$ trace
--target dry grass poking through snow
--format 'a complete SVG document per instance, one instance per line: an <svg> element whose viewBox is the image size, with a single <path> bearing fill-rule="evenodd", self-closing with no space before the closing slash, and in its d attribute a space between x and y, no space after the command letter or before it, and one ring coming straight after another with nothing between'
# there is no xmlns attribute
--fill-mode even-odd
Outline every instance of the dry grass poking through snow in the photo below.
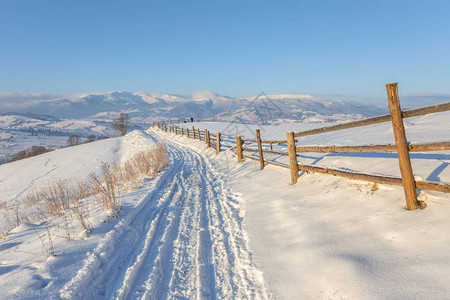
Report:
<svg viewBox="0 0 450 300"><path fill-rule="evenodd" d="M78 222L80 228L87 233L92 232L92 225L90 221L90 208L99 207L110 215L115 217L119 215L122 206L121 195L132 190L140 184L143 178L156 176L167 166L169 161L166 149L162 144L158 146L139 153L123 164L114 163L114 164L103 163L99 173L91 173L87 182L65 180L61 179L53 181L43 188L27 195L10 206L5 202L0 202L0 217L4 218L6 226L0 233L0 237L5 237L9 231L25 222L31 224L38 222L46 221L45 226L49 233L49 222L64 228L66 237L69 241L75 230L74 221ZM59 218L59 222L54 221Z"/></svg>

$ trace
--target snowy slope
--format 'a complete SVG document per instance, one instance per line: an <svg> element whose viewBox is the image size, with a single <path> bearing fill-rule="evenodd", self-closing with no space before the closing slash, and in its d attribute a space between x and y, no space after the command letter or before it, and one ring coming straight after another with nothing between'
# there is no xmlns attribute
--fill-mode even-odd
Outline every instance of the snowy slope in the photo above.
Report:
<svg viewBox="0 0 450 300"><path fill-rule="evenodd" d="M420 190L419 198L429 204L425 210L406 211L402 188L318 174L302 174L297 185L289 185L289 170L272 166L259 170L258 164L250 160L240 164L230 150L217 155L202 142L171 134L151 130L147 133L134 132L125 138L113 139L61 150L30 159L20 165L7 164L0 167L0 190L4 199L14 200L25 188L55 177L81 177L104 160L124 159L137 149L159 143L165 143L171 160L170 167L157 178L146 180L140 188L123 196L125 209L119 220L93 210L94 231L91 235L77 234L70 243L56 233L53 237L57 256L49 258L42 254L42 244L49 245L43 224L25 224L9 233L6 239L0 240L0 292L6 298L16 296L24 298L132 298L155 299L173 298L292 299L445 299L450 297L450 288L446 282L450 275L449 194ZM398 161L388 154L372 156L323 154L316 157L302 156L304 162L388 175L398 175ZM351 130L298 139L302 144L351 144L382 143L392 141L392 134L388 124L378 124L358 132ZM407 119L408 138L417 141L448 140L448 113ZM450 181L449 151L412 154L415 175L430 180ZM194 124L215 131L220 130L231 135L236 132L252 138L255 126L211 122ZM284 139L286 130L303 130L319 125L302 123L295 125L261 126L264 138ZM234 136L223 135L227 141L224 150L231 146Z"/></svg>
<svg viewBox="0 0 450 300"><path fill-rule="evenodd" d="M270 291L275 299L444 299L450 298L450 289L447 283L450 273L450 229L450 194L428 191L419 191L419 198L429 205L424 211L406 211L403 188L318 174L302 174L297 185L289 185L290 177L289 170L269 165L261 171L258 162L248 161L239 164L234 154L228 151L217 157L205 151L203 142L194 141L169 134L172 138L204 153L216 168L227 174L226 182L245 202L245 222L257 267L262 270ZM383 154L364 155L354 154L306 154L299 157L301 162L373 173L399 176L398 162L395 156ZM362 130L346 130L298 139L304 145L318 144L360 144L394 142L390 124L378 124ZM419 117L406 120L408 138L417 142L447 140L450 131L449 112ZM450 151L411 153L414 173L419 178L437 181L450 182ZM210 123L195 123L196 127L233 134L238 133L253 139L255 126L214 122ZM269 139L283 139L287 130L301 131L319 126L313 123L281 126L260 126L263 137ZM225 136L229 146L235 144L235 139L229 139Z"/></svg>
<svg viewBox="0 0 450 300"><path fill-rule="evenodd" d="M25 223L11 231L0 243L0 293L3 298L50 298L85 299L112 298L126 299L131 298L157 299L174 298L241 298L264 299L268 297L263 276L259 270L254 267L246 233L243 227L240 198L225 186L221 174L210 167L201 155L155 134L149 135L138 132L133 132L124 137L73 147L17 162L0 166L2 196L10 203L47 180L62 178L82 179L102 161L123 160L140 150L158 143L167 143L171 161L169 168L159 177L146 180L144 185L138 189L122 196L124 207L119 220L97 210L90 210L93 232L86 236L76 224L71 231L71 238L64 237L64 224L54 218L48 235L43 223L36 224ZM54 247L56 256L47 256L44 250L50 248L52 243Z"/></svg>

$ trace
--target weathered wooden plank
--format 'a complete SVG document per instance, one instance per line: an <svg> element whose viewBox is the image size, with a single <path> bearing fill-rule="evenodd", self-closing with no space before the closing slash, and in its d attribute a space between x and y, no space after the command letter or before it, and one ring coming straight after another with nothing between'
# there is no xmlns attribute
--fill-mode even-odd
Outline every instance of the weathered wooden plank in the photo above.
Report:
<svg viewBox="0 0 450 300"><path fill-rule="evenodd" d="M440 142L420 143L411 143L408 145L409 149L409 151L416 152L438 151L443 150L450 150L450 141L442 141Z"/></svg>
<svg viewBox="0 0 450 300"><path fill-rule="evenodd" d="M402 186L402 180L401 178L385 176L375 175L368 174L355 172L345 171L337 169L328 168L310 165L298 164L298 169L306 171L311 172L326 174L344 177L357 180L361 180L374 182L386 184Z"/></svg>
<svg viewBox="0 0 450 300"><path fill-rule="evenodd" d="M285 156L289 156L289 154L287 153L279 152L275 151L263 150L264 153L268 153L278 155Z"/></svg>
<svg viewBox="0 0 450 300"><path fill-rule="evenodd" d="M296 146L296 152L305 152L328 153L348 153L383 152L397 152L397 145L385 144L387 145L373 145L351 146ZM420 143L408 143L408 147L409 151L414 152L425 152L429 151L450 150L450 141L444 141L440 142Z"/></svg>
<svg viewBox="0 0 450 300"><path fill-rule="evenodd" d="M420 189L431 190L447 193L450 193L450 184L448 183L439 182L423 181L416 181L416 187Z"/></svg>
<svg viewBox="0 0 450 300"><path fill-rule="evenodd" d="M391 121L391 115L389 114L379 116L356 121L324 127L305 131L301 132L295 132L295 137L298 137L311 135L329 132L346 129L353 128L370 125ZM450 102L445 102L447 103L443 103L420 108L408 110L402 112L402 117L407 118L419 116L433 113L446 111L450 110Z"/></svg>
<svg viewBox="0 0 450 300"><path fill-rule="evenodd" d="M433 113L446 111L450 110L450 102L445 102L447 103L442 103L425 107L415 109L407 110L402 112L402 117L405 118L415 117L418 116L425 115Z"/></svg>
<svg viewBox="0 0 450 300"><path fill-rule="evenodd" d="M285 169L290 169L290 166L280 163L268 160L265 160L265 163L273 165L280 167L287 168Z"/></svg>
<svg viewBox="0 0 450 300"><path fill-rule="evenodd" d="M396 177L375 175L368 174L355 172L345 171L337 169L327 168L316 166L299 164L298 166L299 170L324 174L343 177L356 180L360 180L380 183L384 184L402 186L403 182L401 178ZM422 180L423 181L416 181L416 187L420 189L431 190L447 193L450 193L450 184L448 183L434 182Z"/></svg>
<svg viewBox="0 0 450 300"><path fill-rule="evenodd" d="M287 141L277 140L272 140L274 141L268 140L261 140L261 143L264 144L287 144ZM258 142L256 138L256 140L250 139L246 139L242 138L242 141L251 142L257 143Z"/></svg>

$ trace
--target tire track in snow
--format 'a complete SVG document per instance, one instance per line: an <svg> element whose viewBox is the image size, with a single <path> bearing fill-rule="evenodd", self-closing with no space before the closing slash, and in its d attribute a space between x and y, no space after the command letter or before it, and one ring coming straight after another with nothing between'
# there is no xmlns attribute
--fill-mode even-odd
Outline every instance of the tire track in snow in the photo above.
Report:
<svg viewBox="0 0 450 300"><path fill-rule="evenodd" d="M225 187L224 182L200 154L154 134L153 138L165 142L171 161L170 167L160 177L155 189L141 200L139 205L110 231L99 243L95 250L89 254L77 275L60 292L61 298L74 298L159 299L174 298L189 299L193 298L202 299L246 298L259 299L268 298L261 273L253 266L248 241L239 212L239 199Z"/></svg>

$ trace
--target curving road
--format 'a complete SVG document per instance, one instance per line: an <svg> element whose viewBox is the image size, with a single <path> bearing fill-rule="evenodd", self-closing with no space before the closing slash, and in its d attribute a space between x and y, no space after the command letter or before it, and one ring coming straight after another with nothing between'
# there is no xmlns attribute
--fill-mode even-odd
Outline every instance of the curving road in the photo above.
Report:
<svg viewBox="0 0 450 300"><path fill-rule="evenodd" d="M264 299L268 297L261 272L254 267L240 211L240 199L226 187L220 173L216 172L198 153L150 131L150 135L159 142L166 144L171 162L169 167L160 177L156 187L132 213L119 223L100 242L95 250L89 254L77 276L59 292L62 298L155 299Z"/></svg>

